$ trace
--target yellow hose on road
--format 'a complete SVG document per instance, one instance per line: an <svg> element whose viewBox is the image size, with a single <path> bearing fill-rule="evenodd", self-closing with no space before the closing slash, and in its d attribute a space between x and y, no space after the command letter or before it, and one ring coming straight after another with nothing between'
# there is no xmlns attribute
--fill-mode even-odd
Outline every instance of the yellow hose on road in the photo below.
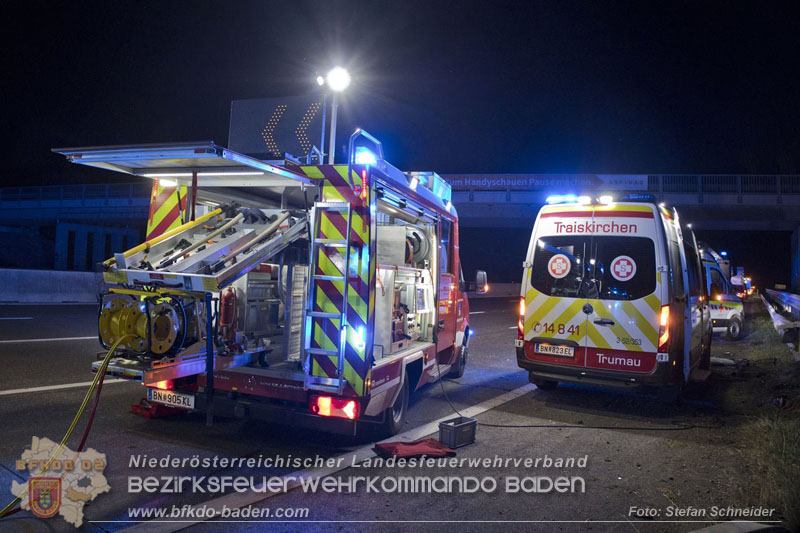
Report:
<svg viewBox="0 0 800 533"><path fill-rule="evenodd" d="M61 452L77 426L79 421L85 410L93 393L96 389L100 379L105 373L109 362L112 355L122 340L123 340L131 335L124 335L117 339L113 344L106 355L91 384L84 398L82 403L66 433L59 445L39 475L41 475L48 471L52 463ZM5 517L22 499L27 493L29 489L25 488L22 494L11 502L0 511L0 518Z"/></svg>

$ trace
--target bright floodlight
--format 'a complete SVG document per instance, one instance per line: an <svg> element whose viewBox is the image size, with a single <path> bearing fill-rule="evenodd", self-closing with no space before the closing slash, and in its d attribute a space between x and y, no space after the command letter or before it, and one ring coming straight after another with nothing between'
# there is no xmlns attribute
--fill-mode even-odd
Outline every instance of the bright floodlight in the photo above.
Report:
<svg viewBox="0 0 800 533"><path fill-rule="evenodd" d="M335 67L328 72L326 80L330 89L336 92L340 92L346 89L350 84L351 78L347 70L341 67Z"/></svg>
<svg viewBox="0 0 800 533"><path fill-rule="evenodd" d="M325 82L325 80L323 76L319 75L320 76L317 76L316 80L319 86L323 86Z"/></svg>

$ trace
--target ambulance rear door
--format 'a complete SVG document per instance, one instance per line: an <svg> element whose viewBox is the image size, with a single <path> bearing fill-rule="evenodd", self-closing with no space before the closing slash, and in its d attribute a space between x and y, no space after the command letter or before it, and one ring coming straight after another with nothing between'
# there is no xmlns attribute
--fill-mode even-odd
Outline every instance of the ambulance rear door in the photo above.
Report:
<svg viewBox="0 0 800 533"><path fill-rule="evenodd" d="M524 306L523 343L525 358L546 363L585 367L585 359L588 325L585 309L588 301L585 295L589 289L587 276L592 237L591 229L593 207L588 205L568 204L543 207L538 216L530 242L523 282Z"/></svg>
<svg viewBox="0 0 800 533"><path fill-rule="evenodd" d="M662 285L659 259L662 255L660 235L655 216L655 206L638 203L618 203L596 206L594 212L593 234L588 277L591 290L587 292L587 321L586 366L595 369L641 373L650 373L656 369L658 356L659 324L664 289Z"/></svg>

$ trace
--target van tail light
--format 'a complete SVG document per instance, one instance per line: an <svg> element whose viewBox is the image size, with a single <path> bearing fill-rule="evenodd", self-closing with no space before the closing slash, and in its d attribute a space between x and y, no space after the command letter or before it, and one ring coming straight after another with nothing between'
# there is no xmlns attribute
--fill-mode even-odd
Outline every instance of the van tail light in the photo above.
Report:
<svg viewBox="0 0 800 533"><path fill-rule="evenodd" d="M524 339L524 325L526 305L524 297L520 297L519 308L519 314L517 327L518 329L518 339Z"/></svg>
<svg viewBox="0 0 800 533"><path fill-rule="evenodd" d="M659 323L659 328L658 351L660 352L667 351L669 340L669 321L670 313L668 304L661 307Z"/></svg>
<svg viewBox="0 0 800 533"><path fill-rule="evenodd" d="M322 416L346 418L354 421L359 415L359 408L357 400L342 398L338 398L327 396L315 395L311 397L310 405L310 409L312 413Z"/></svg>

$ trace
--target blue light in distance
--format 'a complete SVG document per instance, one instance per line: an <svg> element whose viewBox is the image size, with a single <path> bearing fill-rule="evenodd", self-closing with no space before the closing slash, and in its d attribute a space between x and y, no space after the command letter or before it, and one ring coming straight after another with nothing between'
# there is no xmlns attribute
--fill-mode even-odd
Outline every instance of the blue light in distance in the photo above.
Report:
<svg viewBox="0 0 800 533"><path fill-rule="evenodd" d="M727 251L721 251L720 254L721 256L726 257L727 255Z"/></svg>
<svg viewBox="0 0 800 533"><path fill-rule="evenodd" d="M355 164L364 165L375 165L377 162L377 157L371 151L364 147L356 147L355 154Z"/></svg>

